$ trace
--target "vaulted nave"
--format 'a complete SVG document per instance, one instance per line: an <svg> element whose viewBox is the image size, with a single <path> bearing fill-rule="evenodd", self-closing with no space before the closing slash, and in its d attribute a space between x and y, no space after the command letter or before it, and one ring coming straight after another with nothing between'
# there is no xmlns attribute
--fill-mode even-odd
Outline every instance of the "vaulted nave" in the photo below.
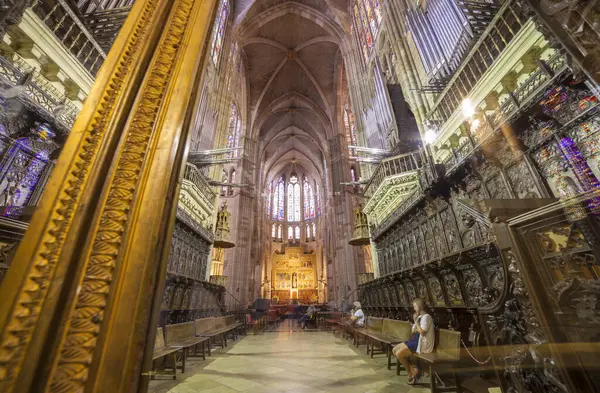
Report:
<svg viewBox="0 0 600 393"><path fill-rule="evenodd" d="M600 102L600 4L591 0L0 0L0 393L109 393L253 391L544 393L600 392Z"/></svg>

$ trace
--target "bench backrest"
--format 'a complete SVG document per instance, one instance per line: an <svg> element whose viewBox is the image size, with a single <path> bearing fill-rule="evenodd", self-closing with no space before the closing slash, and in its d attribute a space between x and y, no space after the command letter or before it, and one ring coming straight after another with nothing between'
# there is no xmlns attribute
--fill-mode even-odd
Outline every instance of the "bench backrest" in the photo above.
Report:
<svg viewBox="0 0 600 393"><path fill-rule="evenodd" d="M383 324L382 333L398 338L402 340L409 340L412 335L412 323L407 321L403 321L390 319L384 319Z"/></svg>
<svg viewBox="0 0 600 393"><path fill-rule="evenodd" d="M234 314L226 317L226 324L227 326L234 325L236 322Z"/></svg>
<svg viewBox="0 0 600 393"><path fill-rule="evenodd" d="M194 321L195 325L195 331L197 335L207 332L213 329L214 329L214 323L215 318L210 317L212 318L206 318L198 319Z"/></svg>
<svg viewBox="0 0 600 393"><path fill-rule="evenodd" d="M461 333L457 331L453 331L444 329L439 329L438 333L438 337L436 337L436 350L439 352L443 352L456 359L460 358L460 351Z"/></svg>
<svg viewBox="0 0 600 393"><path fill-rule="evenodd" d="M170 325L166 325L165 327L166 345L171 345L178 342L183 341L187 339L195 337L195 329L194 322L185 322L187 323L182 323Z"/></svg>
<svg viewBox="0 0 600 393"><path fill-rule="evenodd" d="M367 317L366 326L368 329L373 331L380 332L382 331L383 323L383 318L373 317L368 316L370 317Z"/></svg>
<svg viewBox="0 0 600 393"><path fill-rule="evenodd" d="M163 328L157 328L154 350L159 350L165 347L165 340L164 335Z"/></svg>
<svg viewBox="0 0 600 393"><path fill-rule="evenodd" d="M215 328L221 328L226 326L226 317L219 317L215 318Z"/></svg>

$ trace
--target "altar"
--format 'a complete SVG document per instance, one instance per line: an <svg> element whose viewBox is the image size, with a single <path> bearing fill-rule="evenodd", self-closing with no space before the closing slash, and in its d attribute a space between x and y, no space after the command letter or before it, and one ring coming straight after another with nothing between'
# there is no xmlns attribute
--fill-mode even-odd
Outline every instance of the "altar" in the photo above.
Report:
<svg viewBox="0 0 600 393"><path fill-rule="evenodd" d="M280 253L276 252L273 256L272 273L272 283L271 298L277 298L279 304L285 304L295 300L302 304L317 303L318 299L318 295L316 275L316 255L313 253L304 253L302 247L286 247L285 253Z"/></svg>

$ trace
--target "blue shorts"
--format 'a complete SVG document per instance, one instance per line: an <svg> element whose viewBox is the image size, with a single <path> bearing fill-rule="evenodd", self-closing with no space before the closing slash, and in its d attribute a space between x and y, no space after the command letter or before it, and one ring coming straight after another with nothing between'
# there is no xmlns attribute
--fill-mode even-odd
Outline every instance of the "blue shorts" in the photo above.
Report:
<svg viewBox="0 0 600 393"><path fill-rule="evenodd" d="M411 352L416 353L418 347L419 339L419 334L417 333L415 333L409 340L404 342L404 344L408 347Z"/></svg>

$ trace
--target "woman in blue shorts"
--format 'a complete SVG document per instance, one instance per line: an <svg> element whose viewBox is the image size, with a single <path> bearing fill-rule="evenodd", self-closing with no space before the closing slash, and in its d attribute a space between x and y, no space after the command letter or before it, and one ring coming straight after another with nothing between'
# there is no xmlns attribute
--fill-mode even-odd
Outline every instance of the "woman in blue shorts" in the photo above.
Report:
<svg viewBox="0 0 600 393"><path fill-rule="evenodd" d="M422 299L414 299L413 304L415 313L413 316L414 324L412 328L413 334L409 340L399 344L393 348L393 354L404 367L407 371L409 378L408 383L412 385L417 384L421 375L421 371L416 367L409 365L409 357L414 353L432 353L434 348L435 332L432 318L425 303Z"/></svg>

